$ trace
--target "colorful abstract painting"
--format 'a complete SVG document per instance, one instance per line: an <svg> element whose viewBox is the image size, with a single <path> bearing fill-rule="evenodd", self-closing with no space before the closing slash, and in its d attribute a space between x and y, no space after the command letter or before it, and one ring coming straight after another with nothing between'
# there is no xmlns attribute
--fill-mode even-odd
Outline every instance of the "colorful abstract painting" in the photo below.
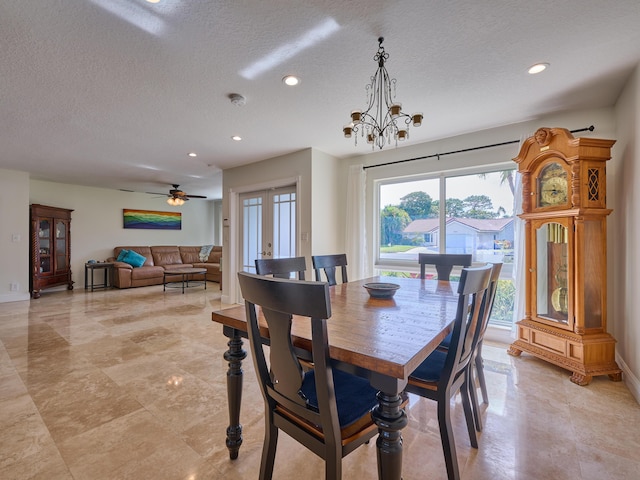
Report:
<svg viewBox="0 0 640 480"><path fill-rule="evenodd" d="M168 212L144 210L123 209L124 229L146 229L169 230L181 230L181 213L177 212Z"/></svg>

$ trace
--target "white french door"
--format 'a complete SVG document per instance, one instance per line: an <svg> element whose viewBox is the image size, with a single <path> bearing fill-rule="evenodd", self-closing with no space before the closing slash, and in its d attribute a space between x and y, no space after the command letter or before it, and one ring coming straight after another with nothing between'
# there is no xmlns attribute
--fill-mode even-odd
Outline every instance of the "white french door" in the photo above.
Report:
<svg viewBox="0 0 640 480"><path fill-rule="evenodd" d="M263 191L244 193L239 196L240 206L240 235L241 243L238 270L255 273L255 259L267 258L283 258L296 256L297 248L296 240L297 236L296 213L296 188L294 184L290 186Z"/></svg>

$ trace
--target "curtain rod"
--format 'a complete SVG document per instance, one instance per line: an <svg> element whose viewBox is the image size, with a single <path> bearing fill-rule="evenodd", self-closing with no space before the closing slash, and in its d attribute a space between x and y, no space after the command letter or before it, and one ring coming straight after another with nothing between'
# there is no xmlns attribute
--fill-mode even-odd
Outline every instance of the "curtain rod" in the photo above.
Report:
<svg viewBox="0 0 640 480"><path fill-rule="evenodd" d="M436 157L438 160L443 156L490 148L512 144L521 142L519 140L514 140L474 147L458 150L424 156L390 162L367 166L363 166L363 169L385 166L402 163ZM595 128L592 124L591 126L584 128L569 131L572 133L577 133L587 131L594 131Z"/></svg>

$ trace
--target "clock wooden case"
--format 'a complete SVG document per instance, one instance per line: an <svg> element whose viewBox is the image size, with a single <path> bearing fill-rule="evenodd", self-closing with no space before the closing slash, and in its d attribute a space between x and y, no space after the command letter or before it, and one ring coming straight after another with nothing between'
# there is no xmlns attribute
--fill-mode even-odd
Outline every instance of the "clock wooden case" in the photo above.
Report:
<svg viewBox="0 0 640 480"><path fill-rule="evenodd" d="M517 357L524 351L571 371L571 381L579 385L587 385L595 375L608 375L614 381L621 381L621 371L615 361L615 340L606 330L607 311L606 278L606 220L612 210L606 208L606 161L610 159L610 151L615 141L589 138L574 138L568 130L561 128L542 128L525 141L515 161L522 176L523 188L523 213L519 216L524 220L525 232L526 301L524 318L517 322L517 340L510 345L509 353Z"/></svg>

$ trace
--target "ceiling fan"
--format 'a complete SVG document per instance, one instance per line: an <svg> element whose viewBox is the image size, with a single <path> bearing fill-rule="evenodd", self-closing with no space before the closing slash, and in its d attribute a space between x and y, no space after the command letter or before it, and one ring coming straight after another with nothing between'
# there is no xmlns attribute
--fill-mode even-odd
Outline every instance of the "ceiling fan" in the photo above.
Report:
<svg viewBox="0 0 640 480"><path fill-rule="evenodd" d="M149 192L148 193L159 195L166 195L168 198L167 203L171 205L182 205L186 201L187 201L191 198L199 198L206 199L206 196L198 195L187 195L184 191L180 190L178 184L172 184L173 188L169 190L168 194Z"/></svg>

